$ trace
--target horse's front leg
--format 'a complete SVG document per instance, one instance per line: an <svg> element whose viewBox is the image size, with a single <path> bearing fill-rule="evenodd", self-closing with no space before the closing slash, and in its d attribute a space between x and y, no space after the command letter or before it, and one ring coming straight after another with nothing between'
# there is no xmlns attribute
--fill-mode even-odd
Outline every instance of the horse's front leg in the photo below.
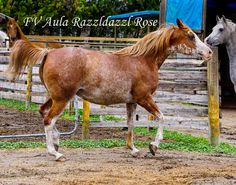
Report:
<svg viewBox="0 0 236 185"><path fill-rule="evenodd" d="M158 128L157 135L156 133L155 141L150 143L149 148L152 155L155 155L155 153L157 150L161 141L162 139L163 141L163 129L164 117L162 113L159 109L158 107L152 98L152 96L150 95L145 98L139 101L138 104L144 108L153 115L155 120L159 123Z"/></svg>
<svg viewBox="0 0 236 185"><path fill-rule="evenodd" d="M140 155L139 150L134 146L133 139L133 134L134 122L133 118L136 110L137 104L128 103L126 104L127 110L127 123L128 127L127 144L128 148L131 149L131 155L135 157L138 157L136 156Z"/></svg>

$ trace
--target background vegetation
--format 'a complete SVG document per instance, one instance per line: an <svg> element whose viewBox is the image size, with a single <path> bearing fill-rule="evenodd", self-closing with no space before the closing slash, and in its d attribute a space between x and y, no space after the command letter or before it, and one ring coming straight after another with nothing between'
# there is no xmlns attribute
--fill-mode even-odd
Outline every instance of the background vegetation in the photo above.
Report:
<svg viewBox="0 0 236 185"><path fill-rule="evenodd" d="M159 0L0 0L0 12L12 17L17 17L20 26L25 34L32 34L36 35L40 34L53 35L60 35L58 34L77 36L81 34L81 31L87 31L89 36L114 36L114 28L108 27L93 27L80 29L71 25L67 27L46 27L42 29L42 25L46 24L45 22L35 26L32 23L29 27L24 26L23 20L27 17L32 16L38 17L43 16L44 21L47 17L51 17L54 19L59 19L64 15L68 20L72 20L73 18L78 16L82 19L98 19L102 16L106 16L130 12L136 11L149 10L159 10ZM146 30L142 30L138 27L131 26L123 28L121 27L117 28L119 33L121 33L120 36L138 36Z"/></svg>

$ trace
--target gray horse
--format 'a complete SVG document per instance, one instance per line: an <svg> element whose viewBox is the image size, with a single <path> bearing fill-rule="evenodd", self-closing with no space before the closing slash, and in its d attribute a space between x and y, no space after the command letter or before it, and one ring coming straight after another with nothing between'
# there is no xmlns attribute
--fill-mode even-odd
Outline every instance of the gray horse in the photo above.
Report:
<svg viewBox="0 0 236 185"><path fill-rule="evenodd" d="M205 40L206 43L212 46L216 46L220 44L225 44L227 49L228 57L229 55L230 65L230 76L231 80L234 85L234 89L236 93L236 24L231 21L232 20L226 19L223 15L220 19L217 15L217 25L214 27L212 32Z"/></svg>
<svg viewBox="0 0 236 185"><path fill-rule="evenodd" d="M0 47L5 47L9 48L9 39L6 33L0 30Z"/></svg>

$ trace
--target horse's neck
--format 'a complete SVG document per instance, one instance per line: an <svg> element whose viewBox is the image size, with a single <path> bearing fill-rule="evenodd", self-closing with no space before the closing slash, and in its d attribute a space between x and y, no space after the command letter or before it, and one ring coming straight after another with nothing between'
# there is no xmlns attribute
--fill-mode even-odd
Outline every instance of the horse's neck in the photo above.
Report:
<svg viewBox="0 0 236 185"><path fill-rule="evenodd" d="M227 44L226 42L226 47L228 55L230 62L230 74L231 80L232 80L234 84L236 84L236 80L233 79L236 79L236 32L230 35L230 40L229 38Z"/></svg>
<svg viewBox="0 0 236 185"><path fill-rule="evenodd" d="M166 50L167 51L163 51L163 53L155 55L145 57L148 64L153 64L151 65L157 66L158 69L160 69L160 68L164 62L165 60L169 55L168 51Z"/></svg>
<svg viewBox="0 0 236 185"><path fill-rule="evenodd" d="M236 32L234 31L232 31L229 36L229 38L226 43L226 47L230 61L236 63ZM235 28L235 25L231 25L234 26ZM233 27L232 29L234 30Z"/></svg>
<svg viewBox="0 0 236 185"><path fill-rule="evenodd" d="M18 32L17 37L18 35L18 39L23 39L23 40L27 39L25 35L23 33L20 27L19 26L18 24L17 27L18 31L17 29Z"/></svg>

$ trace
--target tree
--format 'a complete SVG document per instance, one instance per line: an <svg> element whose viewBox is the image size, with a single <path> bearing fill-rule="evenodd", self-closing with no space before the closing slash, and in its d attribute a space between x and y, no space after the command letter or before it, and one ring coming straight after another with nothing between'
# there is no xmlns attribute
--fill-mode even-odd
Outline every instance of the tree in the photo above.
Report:
<svg viewBox="0 0 236 185"><path fill-rule="evenodd" d="M25 34L36 34L59 35L60 31L64 35L79 35L82 29L74 27L70 24L66 27L52 26L47 26L42 28L46 22L46 18L50 17L54 20L59 20L63 15L69 22L75 17L80 17L81 20L98 19L103 16L107 16L112 15L129 12L147 10L155 10L159 9L159 4L160 4L158 0L36 0L0 0L0 12L1 12L12 17L18 17L18 22L20 26ZM113 27L90 27L90 36L106 36L108 35L113 36ZM39 18L42 17L42 21L36 26L32 23L27 26L24 25L24 21L26 17L35 17ZM138 29L134 27L127 28L117 28L123 31L128 35Z"/></svg>

